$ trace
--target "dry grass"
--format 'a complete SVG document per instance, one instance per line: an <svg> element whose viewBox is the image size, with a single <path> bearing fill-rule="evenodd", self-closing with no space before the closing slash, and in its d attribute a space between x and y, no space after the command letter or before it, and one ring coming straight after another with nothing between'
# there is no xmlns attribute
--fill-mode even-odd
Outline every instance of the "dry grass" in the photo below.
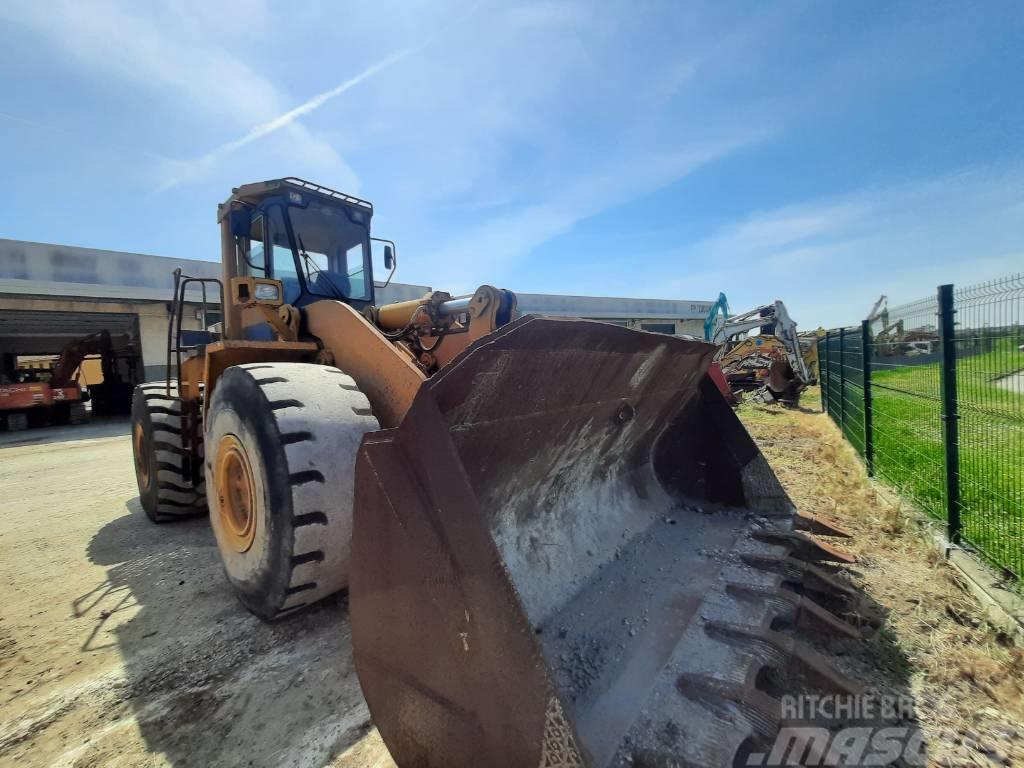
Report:
<svg viewBox="0 0 1024 768"><path fill-rule="evenodd" d="M829 517L853 534L854 539L837 541L859 558L848 574L866 595L862 615L848 617L868 628L864 669L850 669L882 687L904 686L915 696L917 713L931 747L929 753L941 764L999 764L971 746L987 739L1000 756L1024 764L1024 654L1007 636L988 624L981 609L929 539L929 532L902 502L888 503L870 483L857 456L826 415L813 412L813 403L806 402L801 411L751 404L740 406L740 415L801 512Z"/></svg>

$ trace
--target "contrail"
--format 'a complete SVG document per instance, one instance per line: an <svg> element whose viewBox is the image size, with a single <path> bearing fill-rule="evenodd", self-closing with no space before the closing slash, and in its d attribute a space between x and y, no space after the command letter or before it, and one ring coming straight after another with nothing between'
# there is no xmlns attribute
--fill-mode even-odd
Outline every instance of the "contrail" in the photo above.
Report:
<svg viewBox="0 0 1024 768"><path fill-rule="evenodd" d="M205 167L209 167L222 158L260 138L287 126L299 118L317 109L322 105L383 70L426 48L445 36L475 14L481 3L477 1L462 14L454 19L416 46L399 50L371 65L358 74L335 87L311 98L302 104L269 121L258 125L242 137L222 145L193 161L176 163L183 172L159 186L161 192L181 183Z"/></svg>
<svg viewBox="0 0 1024 768"><path fill-rule="evenodd" d="M213 164L229 154L265 136L284 128L299 118L314 111L330 100L342 94L381 71L401 61L425 47L422 45L417 47L401 49L368 67L358 74L335 87L315 96L298 106L264 123L257 125L245 135L240 138L224 144L188 164L193 172ZM191 173L187 171L161 185L164 190L182 183Z"/></svg>
<svg viewBox="0 0 1024 768"><path fill-rule="evenodd" d="M295 108L265 123L258 125L241 138L223 145L208 154L221 156L232 152L262 137L285 127L296 119L317 109L328 101L338 96L377 73L411 55L416 49L402 49L365 69L360 73L339 85L312 98Z"/></svg>

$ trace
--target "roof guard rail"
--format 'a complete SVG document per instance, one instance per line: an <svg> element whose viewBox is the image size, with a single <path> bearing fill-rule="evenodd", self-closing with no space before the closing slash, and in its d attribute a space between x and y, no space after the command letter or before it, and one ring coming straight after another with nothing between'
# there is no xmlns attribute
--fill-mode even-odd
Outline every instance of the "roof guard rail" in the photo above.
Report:
<svg viewBox="0 0 1024 768"><path fill-rule="evenodd" d="M331 197L366 208L372 211L373 207L370 202L329 188L324 186L295 177L287 177L281 180L288 184L310 190L326 196Z"/></svg>

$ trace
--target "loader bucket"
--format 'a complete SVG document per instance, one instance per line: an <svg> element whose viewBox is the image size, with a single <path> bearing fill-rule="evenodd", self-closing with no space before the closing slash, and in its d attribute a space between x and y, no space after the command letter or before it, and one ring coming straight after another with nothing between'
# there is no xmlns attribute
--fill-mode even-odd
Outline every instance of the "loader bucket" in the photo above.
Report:
<svg viewBox="0 0 1024 768"><path fill-rule="evenodd" d="M804 583L840 596L844 587L794 554L817 551L806 535L792 531L793 507L765 461L707 374L714 346L591 322L526 316L479 341L424 384L399 428L367 435L357 461L350 606L356 669L374 721L398 766L609 766L729 765L742 754L769 741L779 724L774 688L795 676L827 689L848 692L855 688L779 627L813 623L839 632L836 619L790 588Z"/></svg>

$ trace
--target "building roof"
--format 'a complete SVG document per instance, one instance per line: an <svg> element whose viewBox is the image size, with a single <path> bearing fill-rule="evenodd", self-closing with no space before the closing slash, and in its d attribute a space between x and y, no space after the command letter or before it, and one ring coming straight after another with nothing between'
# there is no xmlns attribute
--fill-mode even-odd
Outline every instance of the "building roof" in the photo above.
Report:
<svg viewBox="0 0 1024 768"><path fill-rule="evenodd" d="M704 300L623 298L625 297L598 297L521 293L517 292L518 310L524 314L539 314L561 316L594 318L675 319L704 319L714 302Z"/></svg>
<svg viewBox="0 0 1024 768"><path fill-rule="evenodd" d="M181 267L184 274L196 277L221 278L220 262L165 257L136 253L104 250L52 244L0 239L0 294L73 297L128 301L168 301L172 298L174 269ZM397 301L421 297L430 287L393 283L381 295L382 301ZM199 289L189 293L189 299L198 300Z"/></svg>
<svg viewBox="0 0 1024 768"><path fill-rule="evenodd" d="M221 277L220 262L176 258L35 242L0 239L0 294L43 296L59 296L126 301L169 301L172 297L174 269L180 267L185 274L197 277ZM704 319L714 302L705 300L624 298L517 293L518 309L521 313L590 318L673 319ZM378 303L385 303L418 298L431 291L429 286L391 283L385 290L377 283ZM189 295L190 300L199 300L198 288Z"/></svg>

